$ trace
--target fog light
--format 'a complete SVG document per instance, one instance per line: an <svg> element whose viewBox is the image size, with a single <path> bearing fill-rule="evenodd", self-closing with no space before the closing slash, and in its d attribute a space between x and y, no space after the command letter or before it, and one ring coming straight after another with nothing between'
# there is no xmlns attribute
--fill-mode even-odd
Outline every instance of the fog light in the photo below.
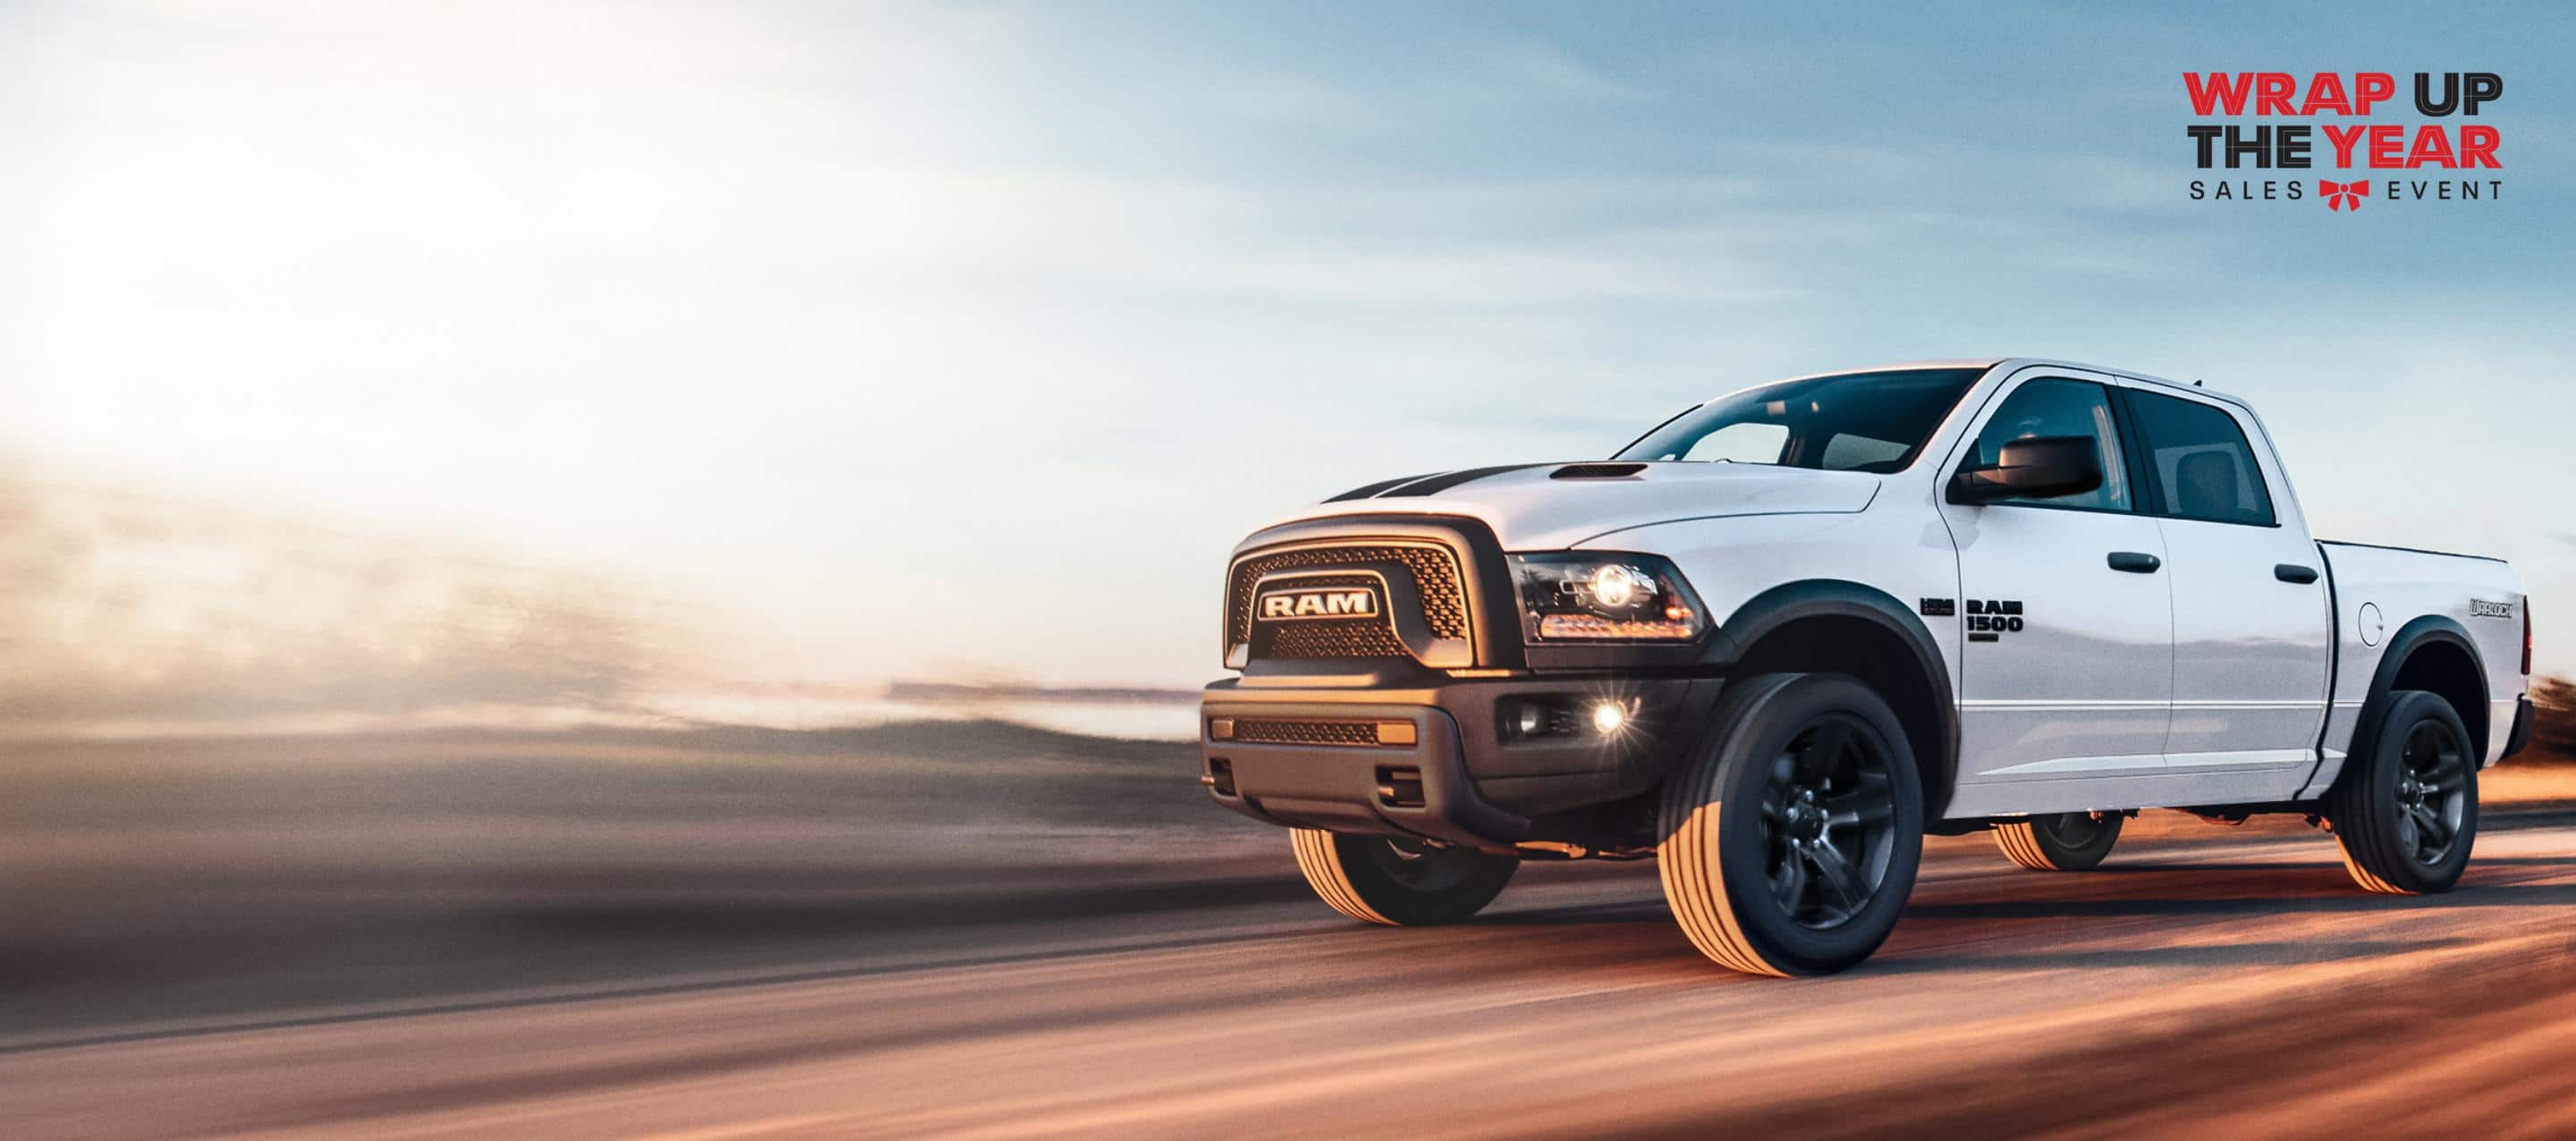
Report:
<svg viewBox="0 0 2576 1141"><path fill-rule="evenodd" d="M1591 716L1592 725L1597 733L1606 736L1618 732L1627 721L1627 711L1617 703L1603 702L1593 708Z"/></svg>

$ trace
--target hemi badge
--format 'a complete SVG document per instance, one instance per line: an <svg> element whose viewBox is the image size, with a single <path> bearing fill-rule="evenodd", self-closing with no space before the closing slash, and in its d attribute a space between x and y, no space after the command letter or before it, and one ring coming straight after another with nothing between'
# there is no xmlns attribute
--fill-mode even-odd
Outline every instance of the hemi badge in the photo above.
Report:
<svg viewBox="0 0 2576 1141"><path fill-rule="evenodd" d="M1948 617L1956 614L1955 600L1950 598L1927 598L1921 599L1920 610L1924 616Z"/></svg>

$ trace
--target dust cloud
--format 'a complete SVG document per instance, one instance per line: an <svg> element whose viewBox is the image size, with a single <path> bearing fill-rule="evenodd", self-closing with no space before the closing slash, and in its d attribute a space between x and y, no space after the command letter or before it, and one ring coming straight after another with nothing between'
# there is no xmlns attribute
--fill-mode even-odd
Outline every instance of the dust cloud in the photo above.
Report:
<svg viewBox="0 0 2576 1141"><path fill-rule="evenodd" d="M476 549L469 541L409 535L361 524L321 523L190 494L58 475L0 457L0 732L15 736L118 734L240 725L264 729L397 724L479 710L482 715L613 708L667 656L677 628L656 619L645 595L609 574Z"/></svg>

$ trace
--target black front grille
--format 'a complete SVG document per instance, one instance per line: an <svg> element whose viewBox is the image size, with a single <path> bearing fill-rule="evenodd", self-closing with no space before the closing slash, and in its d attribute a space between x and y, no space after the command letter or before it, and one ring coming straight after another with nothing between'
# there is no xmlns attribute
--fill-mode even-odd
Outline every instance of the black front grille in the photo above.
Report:
<svg viewBox="0 0 2576 1141"><path fill-rule="evenodd" d="M1303 619L1275 623L1253 642L1257 653L1267 658L1403 658L1410 652L1394 631L1386 614L1345 619ZM1375 588L1379 581L1374 575L1306 575L1295 580L1298 589Z"/></svg>
<svg viewBox="0 0 2576 1141"><path fill-rule="evenodd" d="M1372 722L1274 719L1236 719L1232 740L1243 743L1356 747L1374 747L1378 745L1376 724Z"/></svg>
<svg viewBox="0 0 2576 1141"><path fill-rule="evenodd" d="M1228 588L1229 643L1253 643L1255 585L1266 576L1283 572L1358 567L1408 577L1420 602L1423 629L1434 639L1467 639L1470 625L1459 558L1445 546L1423 543L1378 542L1298 548L1248 557L1235 564ZM1375 658L1408 656L1411 652L1396 635L1389 614L1375 618L1346 620L1324 619L1282 623L1260 655L1273 658ZM1356 576L1347 583L1337 577L1320 577L1299 583L1316 587L1363 584L1369 580Z"/></svg>
<svg viewBox="0 0 2576 1141"><path fill-rule="evenodd" d="M1312 621L1296 623L1280 630L1269 639L1263 656L1270 658L1397 658L1409 656L1409 650L1383 621L1361 619L1346 621Z"/></svg>

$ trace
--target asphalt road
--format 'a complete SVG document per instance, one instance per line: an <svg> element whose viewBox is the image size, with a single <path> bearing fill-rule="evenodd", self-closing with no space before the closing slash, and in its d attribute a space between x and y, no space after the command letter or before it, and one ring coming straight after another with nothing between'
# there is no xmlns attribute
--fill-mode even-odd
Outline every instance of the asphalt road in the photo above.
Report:
<svg viewBox="0 0 2576 1141"><path fill-rule="evenodd" d="M1284 892L1256 891L1248 902L1027 922L1006 919L877 938L837 934L847 953L754 970L721 958L500 991L461 987L374 1003L0 1034L0 1119L16 1137L835 1136L1713 1135L1722 1128L1814 1137L1925 1133L2083 1136L2191 1131L2213 1136L2567 1135L2576 1128L2576 981L2576 816L2559 809L2493 813L2462 889L2422 901L2365 896L2349 885L2327 838L2291 821L2228 829L2152 814L2099 873L2042 875L2010 868L1982 837L1934 841L1911 906L1888 948L1862 969L1833 979L1788 981L1734 977L1701 960L1668 922L1648 866L1535 868L1476 923L1438 930L1362 928Z"/></svg>

